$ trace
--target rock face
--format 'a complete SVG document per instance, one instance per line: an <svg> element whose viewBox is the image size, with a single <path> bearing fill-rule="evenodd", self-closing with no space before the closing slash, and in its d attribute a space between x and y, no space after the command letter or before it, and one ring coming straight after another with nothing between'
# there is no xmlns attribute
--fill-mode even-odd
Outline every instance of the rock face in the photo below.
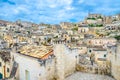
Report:
<svg viewBox="0 0 120 80"><path fill-rule="evenodd" d="M88 73L76 72L76 73L66 78L65 80L116 80L108 76L102 75L92 74Z"/></svg>

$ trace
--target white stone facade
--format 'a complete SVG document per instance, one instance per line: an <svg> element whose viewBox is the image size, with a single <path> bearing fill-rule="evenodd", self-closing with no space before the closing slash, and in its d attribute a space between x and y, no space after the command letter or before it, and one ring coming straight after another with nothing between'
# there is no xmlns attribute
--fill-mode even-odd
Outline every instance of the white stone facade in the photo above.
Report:
<svg viewBox="0 0 120 80"><path fill-rule="evenodd" d="M58 80L64 80L66 76L70 75L70 74L74 73L78 59L78 56L77 49L70 49L66 46L63 44L55 44L54 47L54 53L55 57L54 58L50 60L46 60L46 63L42 65L40 64L39 59L28 56L23 55L19 53L16 53L12 52L12 58L14 55L14 62L15 60L18 64L17 76L15 77L18 77L18 80L51 80L55 78Z"/></svg>

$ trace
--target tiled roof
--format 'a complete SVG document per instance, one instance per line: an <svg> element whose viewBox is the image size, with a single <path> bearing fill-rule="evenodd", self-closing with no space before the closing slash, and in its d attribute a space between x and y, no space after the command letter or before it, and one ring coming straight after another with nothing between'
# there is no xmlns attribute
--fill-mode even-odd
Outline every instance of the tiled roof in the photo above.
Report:
<svg viewBox="0 0 120 80"><path fill-rule="evenodd" d="M46 59L49 55L53 54L53 51L52 46L38 46L30 45L26 45L28 46L24 46L20 49L20 53L25 55L30 56L35 58Z"/></svg>

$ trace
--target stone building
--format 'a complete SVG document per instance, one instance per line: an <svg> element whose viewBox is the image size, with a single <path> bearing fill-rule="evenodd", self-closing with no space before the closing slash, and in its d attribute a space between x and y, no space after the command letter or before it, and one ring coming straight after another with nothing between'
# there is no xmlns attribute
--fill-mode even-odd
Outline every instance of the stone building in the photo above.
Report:
<svg viewBox="0 0 120 80"><path fill-rule="evenodd" d="M84 33L84 34L89 32L89 26L84 24L85 25L78 25L78 33Z"/></svg>
<svg viewBox="0 0 120 80"><path fill-rule="evenodd" d="M74 27L74 25L72 23L68 22L61 22L60 25L62 29L69 29Z"/></svg>
<svg viewBox="0 0 120 80"><path fill-rule="evenodd" d="M116 39L112 38L94 38L92 39L86 39L86 41L85 41L87 45L88 45L101 46L109 44L115 45L117 41Z"/></svg>
<svg viewBox="0 0 120 80"><path fill-rule="evenodd" d="M106 16L105 19L105 24L109 24L112 23L112 17L110 16Z"/></svg>
<svg viewBox="0 0 120 80"><path fill-rule="evenodd" d="M117 80L120 80L120 43L118 43L116 53L114 54L112 54L111 61L111 71L112 69L111 73L113 77Z"/></svg>
<svg viewBox="0 0 120 80"><path fill-rule="evenodd" d="M11 58L15 58L14 59L13 63L16 62L18 66L17 66L15 70L14 69L10 72L12 73L12 71L15 71L11 79L21 80L51 80L55 79L60 80L64 80L66 76L67 76L75 72L76 66L78 59L78 53L77 49L72 49L68 47L62 41L60 42L56 42L52 45L54 45L54 47L50 46L32 46L34 45L28 46L24 46L18 51L17 52L13 50L11 53Z"/></svg>
<svg viewBox="0 0 120 80"><path fill-rule="evenodd" d="M10 62L11 60L10 56L10 52L0 51L0 80L2 79L10 76L10 72L11 66Z"/></svg>

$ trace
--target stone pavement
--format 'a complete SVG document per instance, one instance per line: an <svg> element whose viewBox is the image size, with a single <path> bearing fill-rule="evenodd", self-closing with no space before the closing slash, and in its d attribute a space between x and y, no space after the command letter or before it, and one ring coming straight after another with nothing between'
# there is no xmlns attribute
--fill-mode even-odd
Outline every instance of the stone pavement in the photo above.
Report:
<svg viewBox="0 0 120 80"><path fill-rule="evenodd" d="M65 80L116 80L108 76L104 75L93 74L80 72L77 72L67 77Z"/></svg>

